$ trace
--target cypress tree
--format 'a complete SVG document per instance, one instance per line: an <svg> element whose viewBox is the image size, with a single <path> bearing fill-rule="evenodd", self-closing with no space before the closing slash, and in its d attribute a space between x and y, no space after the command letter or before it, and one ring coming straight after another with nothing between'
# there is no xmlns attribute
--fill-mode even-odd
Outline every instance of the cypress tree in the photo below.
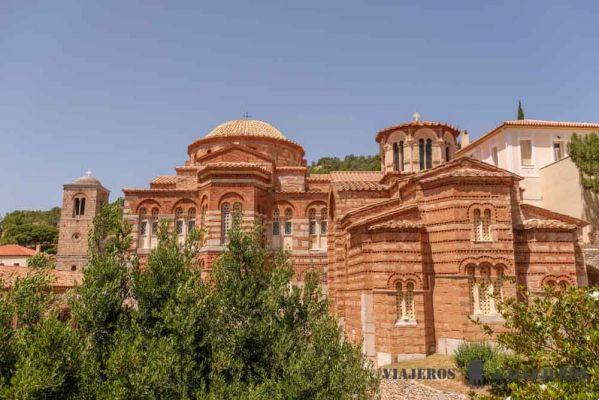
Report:
<svg viewBox="0 0 599 400"><path fill-rule="evenodd" d="M525 119L525 115L522 106L520 99L518 103L517 119L519 120L523 120Z"/></svg>

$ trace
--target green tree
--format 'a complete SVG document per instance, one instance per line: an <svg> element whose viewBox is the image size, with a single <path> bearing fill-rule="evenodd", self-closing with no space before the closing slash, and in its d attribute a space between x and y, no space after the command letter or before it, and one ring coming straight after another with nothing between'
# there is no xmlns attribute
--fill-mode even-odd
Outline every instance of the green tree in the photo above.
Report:
<svg viewBox="0 0 599 400"><path fill-rule="evenodd" d="M525 115L522 106L520 99L518 103L517 119L519 120L523 120L525 119Z"/></svg>
<svg viewBox="0 0 599 400"><path fill-rule="evenodd" d="M71 319L63 323L58 317L56 299L48 293L48 269L39 268L0 297L0 397L11 399L266 399L370 399L376 390L377 375L366 363L359 347L344 341L338 322L329 312L328 303L319 290L317 276L310 276L302 289L291 285L292 270L286 253L271 254L263 245L261 229L244 233L236 223L230 232L227 248L216 264L209 282L201 279L196 257L202 232L193 232L185 243L179 244L167 221L161 221L158 237L159 241L142 270L137 259L128 252L131 242L128 226L114 217L119 209L107 207L95 220L94 231L90 237L93 246L81 285L69 297Z"/></svg>
<svg viewBox="0 0 599 400"><path fill-rule="evenodd" d="M568 146L568 151L571 158L580 171L583 186L595 193L599 193L599 134L595 133L591 133L584 136L580 136L576 134L573 135L571 141Z"/></svg>
<svg viewBox="0 0 599 400"><path fill-rule="evenodd" d="M535 370L542 371L546 368L555 371L577 368L588 373L588 379L571 380L571 381L555 379L546 381L532 380L528 378L508 379L509 384L499 388L502 396L510 395L512 399L599 399L599 315L597 311L599 304L599 290L595 288L578 288L573 286L564 291L558 291L546 286L544 295L532 297L524 291L525 302L514 298L507 299L501 306L501 313L506 320L505 327L508 331L498 334L497 339L500 346L516 356L506 358L507 363L497 369L506 372L513 370L522 372ZM489 334L493 331L487 326L483 326Z"/></svg>
<svg viewBox="0 0 599 400"><path fill-rule="evenodd" d="M320 158L317 162L313 162L309 168L309 173L320 174L325 174L334 171L379 171L381 166L380 163L380 155L368 156L357 156L352 154L347 156L342 160L337 157L326 157Z"/></svg>
<svg viewBox="0 0 599 400"><path fill-rule="evenodd" d="M0 244L17 244L28 247L34 247L38 244L41 244L43 250L51 253L55 252L55 248L58 240L58 224L60 217L60 208L56 207L48 211L25 211L27 210L14 211L5 215L0 222L0 229L1 235L0 240Z"/></svg>

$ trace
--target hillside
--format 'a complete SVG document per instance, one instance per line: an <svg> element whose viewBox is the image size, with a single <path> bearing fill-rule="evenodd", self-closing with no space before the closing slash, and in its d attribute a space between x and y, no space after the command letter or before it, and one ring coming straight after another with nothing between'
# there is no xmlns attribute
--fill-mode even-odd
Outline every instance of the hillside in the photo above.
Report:
<svg viewBox="0 0 599 400"><path fill-rule="evenodd" d="M51 253L55 252L58 238L58 225L60 217L60 207L55 207L47 211L39 211L19 210L8 213L0 220L0 245L9 244L18 244L24 246L34 248L37 244L41 244L43 250Z"/></svg>

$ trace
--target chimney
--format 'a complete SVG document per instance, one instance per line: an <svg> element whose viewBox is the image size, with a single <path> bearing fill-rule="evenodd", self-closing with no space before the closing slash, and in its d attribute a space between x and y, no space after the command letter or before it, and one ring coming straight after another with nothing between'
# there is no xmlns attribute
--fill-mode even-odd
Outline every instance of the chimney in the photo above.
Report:
<svg viewBox="0 0 599 400"><path fill-rule="evenodd" d="M461 147L462 149L469 145L469 135L467 130L465 130L462 132L461 139L461 143L460 141Z"/></svg>
<svg viewBox="0 0 599 400"><path fill-rule="evenodd" d="M37 254L41 252L41 244L37 243L39 244L36 244L35 250L36 254Z"/></svg>

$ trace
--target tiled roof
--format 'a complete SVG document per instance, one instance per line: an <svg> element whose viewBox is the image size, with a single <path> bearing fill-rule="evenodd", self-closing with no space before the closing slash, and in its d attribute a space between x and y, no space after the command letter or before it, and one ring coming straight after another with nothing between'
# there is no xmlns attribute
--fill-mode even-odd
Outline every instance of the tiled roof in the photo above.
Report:
<svg viewBox="0 0 599 400"><path fill-rule="evenodd" d="M522 221L524 222L518 226L522 229L560 229L571 230L576 229L576 225L561 221L549 219L550 220L533 218Z"/></svg>
<svg viewBox="0 0 599 400"><path fill-rule="evenodd" d="M464 168L460 169L456 169L427 178L422 179L421 182L425 183L447 178L454 177L505 177L510 176L505 173L497 171L491 171L469 168Z"/></svg>
<svg viewBox="0 0 599 400"><path fill-rule="evenodd" d="M343 181L341 182L335 182L335 188L339 191L382 191L387 189L387 187L377 182L369 181Z"/></svg>
<svg viewBox="0 0 599 400"><path fill-rule="evenodd" d="M502 125L519 126L529 126L552 127L570 127L577 128L575 127L584 128L599 128L599 123L577 122L560 121L540 120L536 120L526 119L524 120L514 120L504 121Z"/></svg>
<svg viewBox="0 0 599 400"><path fill-rule="evenodd" d="M175 175L160 175L150 182L153 184L176 184L177 180L177 176Z"/></svg>
<svg viewBox="0 0 599 400"><path fill-rule="evenodd" d="M342 182L365 181L378 182L382 178L383 174L379 171L332 171L329 175L332 182Z"/></svg>
<svg viewBox="0 0 599 400"><path fill-rule="evenodd" d="M446 128L452 131L456 136L460 133L459 129L449 124L441 122L433 121L410 121L402 124L394 125L381 129L376 135L376 141L378 142L383 134L392 131L409 127L427 127L431 128L438 127Z"/></svg>
<svg viewBox="0 0 599 400"><path fill-rule="evenodd" d="M267 137L286 140L285 136L277 129L273 126L263 121L251 119L239 119L235 120L229 121L219 125L206 135L206 138L213 137L251 136L256 137Z"/></svg>
<svg viewBox="0 0 599 400"><path fill-rule="evenodd" d="M331 180L331 178L329 174L311 174L306 178L310 181L320 181L327 182Z"/></svg>
<svg viewBox="0 0 599 400"><path fill-rule="evenodd" d="M595 128L599 129L599 123L577 122L560 121L540 120L524 119L526 120L511 120L502 122L502 123L473 141L467 146L457 151L455 155L461 155L472 149L479 144L490 138L500 131L503 127L537 127L560 128Z"/></svg>
<svg viewBox="0 0 599 400"><path fill-rule="evenodd" d="M410 221L402 220L398 221L393 219L392 221L388 221L374 225L369 227L368 230L373 230L396 229L419 229L423 226L421 222L415 221Z"/></svg>
<svg viewBox="0 0 599 400"><path fill-rule="evenodd" d="M271 172L272 165L268 163L244 162L216 162L212 163L206 164L201 167L201 170L210 169L233 169L237 168L244 169L258 169L262 170L266 172Z"/></svg>
<svg viewBox="0 0 599 400"><path fill-rule="evenodd" d="M50 271L54 278L50 285L54 287L68 288L73 287L82 282L83 274L79 272L63 271L54 269ZM29 274L35 272L35 270L31 268L22 266L0 266L0 280L2 280L5 288L11 287L13 284L16 278L24 278Z"/></svg>
<svg viewBox="0 0 599 400"><path fill-rule="evenodd" d="M12 245L6 245L0 246L0 256L24 256L29 257L35 255L36 251L19 245L15 245L11 244Z"/></svg>

